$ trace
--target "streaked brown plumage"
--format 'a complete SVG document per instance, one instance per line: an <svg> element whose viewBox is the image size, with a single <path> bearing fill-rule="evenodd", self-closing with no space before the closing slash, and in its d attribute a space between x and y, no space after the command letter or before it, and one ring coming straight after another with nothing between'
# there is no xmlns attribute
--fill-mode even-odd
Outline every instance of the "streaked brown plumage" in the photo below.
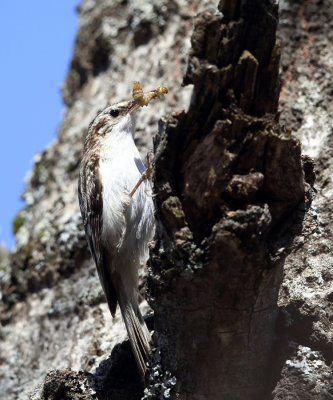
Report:
<svg viewBox="0 0 333 400"><path fill-rule="evenodd" d="M143 93L140 83L136 82L133 86L133 100L118 103L108 107L97 115L90 125L85 142L83 158L80 165L79 182L79 202L88 244L96 265L99 276L112 316L115 315L117 304L119 303L133 351L140 373L144 375L149 354L151 337L140 312L137 297L138 269L141 263L145 263L148 257L148 242L152 239L154 231L154 208L150 184L146 178L145 169L134 142L135 111L141 106L148 105L152 99L162 97L167 91L166 87Z"/></svg>
<svg viewBox="0 0 333 400"><path fill-rule="evenodd" d="M137 297L137 272L140 264L146 261L148 255L147 250L147 242L152 239L153 231L153 206L149 181L140 186L131 198L129 194L140 178L145 169L141 161L133 139L134 119L133 114L138 107L136 103L132 101L119 103L109 107L100 113L90 125L85 143L84 154L81 164L79 179L79 198L81 211L87 239L112 316L115 315L117 303L119 303L140 373L144 375L149 354L150 335L140 312Z"/></svg>

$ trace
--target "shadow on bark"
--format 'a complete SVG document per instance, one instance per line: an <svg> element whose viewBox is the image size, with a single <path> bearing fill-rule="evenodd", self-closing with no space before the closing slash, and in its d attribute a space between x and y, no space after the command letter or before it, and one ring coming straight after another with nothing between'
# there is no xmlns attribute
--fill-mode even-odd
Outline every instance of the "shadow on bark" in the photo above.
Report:
<svg viewBox="0 0 333 400"><path fill-rule="evenodd" d="M109 399L126 400L140 400L143 395L143 385L132 352L129 341L124 341L114 347L109 358L101 362L94 374L84 371L75 372L69 369L57 370L50 371L45 377L42 390L41 399L50 400L89 400L96 399L105 400Z"/></svg>
<svg viewBox="0 0 333 400"><path fill-rule="evenodd" d="M299 142L286 130L279 125L277 109L279 90L279 69L280 49L275 40L278 17L277 5L271 1L248 0L240 2L222 1L219 5L219 12L210 9L195 18L192 45L183 84L194 84L192 98L188 112L175 113L161 122L159 134L154 143L156 160L154 181L156 194L157 220L156 242L151 252L151 267L148 285L150 302L155 312L155 342L162 359L156 362L164 372L158 377L151 375L151 388L159 382L161 392L182 399L265 399L269 397L282 365L276 358L274 345L277 335L276 325L278 313L277 301L283 270L283 263L295 235L301 230L305 207L305 187ZM173 388L166 382L174 375L177 381Z"/></svg>

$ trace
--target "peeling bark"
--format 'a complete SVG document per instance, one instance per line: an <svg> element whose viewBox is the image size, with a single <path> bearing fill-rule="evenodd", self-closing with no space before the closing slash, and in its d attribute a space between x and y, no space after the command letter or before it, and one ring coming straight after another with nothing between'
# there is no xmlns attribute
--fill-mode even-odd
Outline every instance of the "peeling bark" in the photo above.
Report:
<svg viewBox="0 0 333 400"><path fill-rule="evenodd" d="M273 1L243 0L216 2L212 0L153 0L149 2L113 0L83 0L79 8L79 28L71 67L62 91L67 106L57 140L38 156L23 196L27 204L17 220L17 247L9 259L1 259L0 282L2 301L0 305L0 397L20 400L73 399L192 399L329 400L333 398L332 223L333 163L332 96L333 11L331 0L309 1L280 0L279 45L275 40L277 9ZM155 140L155 180L158 221L157 240L153 249L148 285L150 301L155 310L155 343L147 390L143 390L125 333L119 315L111 321L93 263L89 258L77 202L77 172L87 126L98 110L108 103L128 97L133 80L142 81L148 89L162 84L170 88L164 102L156 102L139 115L136 142L146 152L160 116L186 106L191 86L180 89L182 78L185 84L193 84L192 102L187 112L178 111L160 121L160 133ZM280 52L282 89L277 113L279 91L278 68ZM187 60L193 16L199 12L195 18L190 56Z"/></svg>
<svg viewBox="0 0 333 400"><path fill-rule="evenodd" d="M176 377L177 381L173 396L183 399L268 399L275 377L271 366L278 309L277 302L284 260L288 250L288 245L297 231L284 229L299 210L304 210L305 186L299 142L288 132L279 126L277 114L279 83L278 73L280 48L275 41L277 22L277 6L269 1L248 1L238 3L238 7L222 1L219 6L222 14L211 9L196 16L189 60L184 82L194 84L191 104L188 112L175 113L163 121L159 135L155 140L155 184L158 225L156 242L151 254L151 271L148 284L150 301L155 312L155 342L161 353L163 369ZM301 224L302 214L298 217Z"/></svg>

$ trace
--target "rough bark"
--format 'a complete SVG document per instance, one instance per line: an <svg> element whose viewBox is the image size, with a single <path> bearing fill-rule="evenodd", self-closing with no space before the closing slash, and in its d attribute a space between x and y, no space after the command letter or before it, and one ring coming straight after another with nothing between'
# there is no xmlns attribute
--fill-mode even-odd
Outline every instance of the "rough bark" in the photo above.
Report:
<svg viewBox="0 0 333 400"><path fill-rule="evenodd" d="M309 186L305 188L299 142L293 138L289 130L280 127L277 114L279 87L278 77L280 48L275 39L278 17L277 5L269 2L251 0L239 3L221 2L219 8L222 14L212 10L201 13L195 19L191 50L184 82L194 84L191 104L188 112L175 113L165 120L155 141L155 186L158 222L156 243L152 253L149 287L150 301L155 313L155 341L162 355L162 366L178 379L173 395L185 399L252 399L267 398L271 392L275 371L271 369L278 307L277 302L284 260L290 243L301 228L306 199L310 196Z"/></svg>
<svg viewBox="0 0 333 400"><path fill-rule="evenodd" d="M190 42L193 15L199 10L215 4L215 1L193 1L190 8L185 1L154 0L150 2L114 0L84 0L79 7L79 25L73 57L66 81L62 89L66 107L56 140L44 151L36 156L33 170L27 180L23 195L26 205L16 220L16 248L11 257L11 262L0 268L2 301L0 307L1 330L0 341L0 393L8 399L13 398L26 399L31 392L36 392L35 398L42 398L44 375L50 370L83 370L96 374L101 364L110 359L113 347L127 337L119 312L112 321L98 279L86 245L77 198L78 165L82 154L83 144L88 125L99 110L108 104L130 97L133 80L139 80L147 91L163 84L169 88L169 93L165 100L154 103L139 113L137 124L137 142L144 156L152 144L151 136L156 133L159 118L171 110L187 106L190 89L180 89ZM64 379L73 377L73 373L58 375ZM68 397L75 398L74 391L68 391Z"/></svg>
<svg viewBox="0 0 333 400"><path fill-rule="evenodd" d="M279 295L279 315L277 327L276 357L275 361L277 370L280 375L272 396L273 400L292 399L313 399L324 400L333 398L333 319L332 306L333 280L332 269L333 261L331 248L333 237L331 218L332 213L333 133L331 118L333 111L333 95L329 81L333 71L333 42L332 1L308 1L291 2L283 1L280 5L280 25L279 36L282 46L282 87L280 101L282 109L281 120L302 143L302 152L314 158L316 175L315 187L316 191L311 207L303 223L301 232L295 239L292 245L292 251L286 259L284 266L284 276ZM314 179L313 174L307 174L310 181Z"/></svg>
<svg viewBox="0 0 333 400"><path fill-rule="evenodd" d="M277 83L279 48L274 42L278 8L269 1L224 1L217 7L217 1L160 1L144 2L138 1L84 0L79 8L80 25L71 66L63 89L66 111L56 141L38 156L24 195L27 205L17 219L17 246L9 263L6 257L1 262L0 394L10 399L70 399L140 399L143 392L127 342L119 316L111 321L85 241L76 198L77 169L86 128L98 109L113 101L128 97L133 80L140 80L148 90L163 84L171 90L165 101L143 111L138 122L138 143L144 155L161 115L176 112L163 118L155 144L156 160L155 177L158 211L158 238L152 251L149 280L149 298L155 312L155 344L146 398L177 398L284 399L332 399L332 258L330 250L332 243L332 127L330 123L333 107L331 86L333 29L333 11L330 1L280 1L280 25L282 88L278 115L277 110L279 87ZM303 175L298 138L302 144L302 153L315 158L317 175L312 205L313 163L310 157L303 157ZM180 88L185 69L185 84L194 83L189 111L179 111L187 102L191 87ZM193 27L192 48L186 61Z"/></svg>

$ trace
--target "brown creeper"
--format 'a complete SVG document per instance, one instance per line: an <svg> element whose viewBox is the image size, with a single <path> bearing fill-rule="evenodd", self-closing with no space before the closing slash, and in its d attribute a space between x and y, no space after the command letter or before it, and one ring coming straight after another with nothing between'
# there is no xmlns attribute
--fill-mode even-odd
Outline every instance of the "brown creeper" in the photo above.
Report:
<svg viewBox="0 0 333 400"><path fill-rule="evenodd" d="M159 98L168 91L163 87L144 94L139 83L133 85L133 100L122 102L109 106L99 113L91 123L85 141L83 158L80 166L78 195L88 245L96 265L99 276L112 316L115 315L117 303L119 303L133 351L140 373L144 375L149 354L151 337L139 309L137 287L139 266L148 260L148 242L152 239L154 231L154 209L150 184L146 178L145 169L134 141L135 113L140 106L146 105L154 98Z"/></svg>

